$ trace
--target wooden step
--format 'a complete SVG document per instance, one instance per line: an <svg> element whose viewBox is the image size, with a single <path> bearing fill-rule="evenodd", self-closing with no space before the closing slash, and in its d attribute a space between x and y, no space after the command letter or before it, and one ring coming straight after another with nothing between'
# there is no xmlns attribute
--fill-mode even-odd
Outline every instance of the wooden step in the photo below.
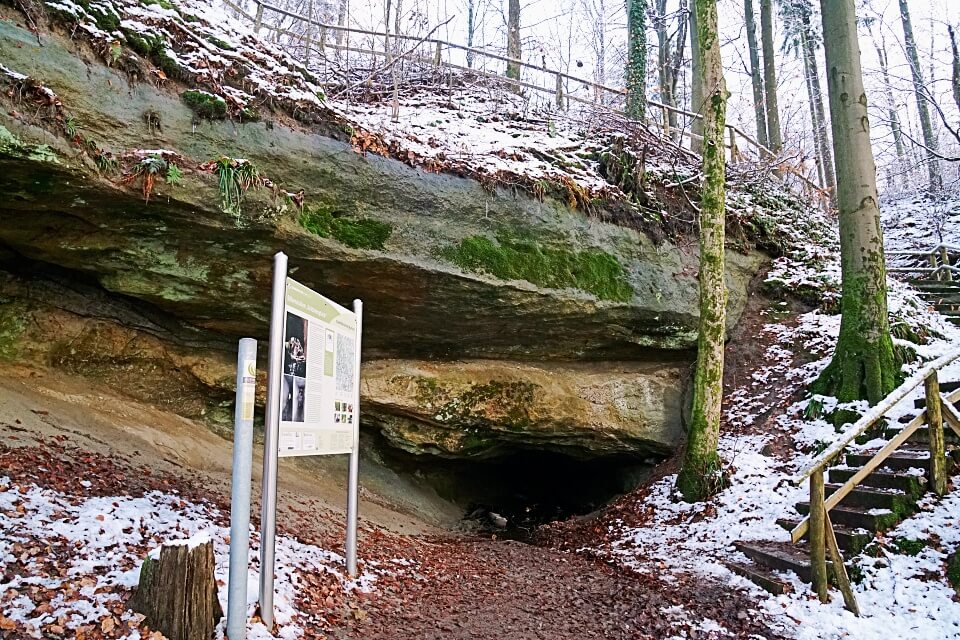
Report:
<svg viewBox="0 0 960 640"><path fill-rule="evenodd" d="M792 586L775 572L756 564L746 564L727 561L723 563L733 572L749 580L766 591L774 595L781 595L793 592Z"/></svg>
<svg viewBox="0 0 960 640"><path fill-rule="evenodd" d="M834 523L834 530L838 545L843 551L853 554L860 553L874 538L874 534L866 530ZM800 520L796 518L781 518L777 520L777 524L790 532L799 524ZM808 537L804 535L804 540Z"/></svg>
<svg viewBox="0 0 960 640"><path fill-rule="evenodd" d="M881 532L886 531L895 526L904 518L892 510L884 509L866 508L842 505L830 509L830 519L834 524L843 525L853 528L860 528L865 529L875 534ZM800 514L805 515L809 514L809 502L801 502L794 505Z"/></svg>
<svg viewBox="0 0 960 640"><path fill-rule="evenodd" d="M888 457L883 463L882 469L887 469L897 471L903 471L913 468L918 468L927 471L929 467L929 452L915 449L899 449ZM847 467L861 467L871 460L876 452L863 452L861 453L847 453L846 458Z"/></svg>
<svg viewBox="0 0 960 640"><path fill-rule="evenodd" d="M908 438L907 442L915 444L929 444L929 426L924 426L919 428ZM950 442L960 442L960 438L949 428L944 428L945 441ZM902 431L899 427L887 427L884 432L884 438L891 439L896 436Z"/></svg>
<svg viewBox="0 0 960 640"><path fill-rule="evenodd" d="M926 476L900 472L874 471L861 482L861 486L894 489L915 497L922 495L927 486ZM843 483L850 479L860 468L835 467L829 469L829 478L832 483Z"/></svg>
<svg viewBox="0 0 960 640"><path fill-rule="evenodd" d="M864 486L860 485L856 487L843 497L839 504L843 506L850 506L868 509L878 508L891 510L901 514L913 513L916 509L916 499L899 490ZM830 496L842 487L842 483L826 483L825 488L825 495Z"/></svg>
<svg viewBox="0 0 960 640"><path fill-rule="evenodd" d="M939 381L939 388L942 393L948 393L960 389L960 381ZM926 398L921 396L922 397L914 399L914 407L917 409L924 409L926 406ZM960 401L953 404L959 408L960 408ZM912 416L907 420L912 419Z"/></svg>
<svg viewBox="0 0 960 640"><path fill-rule="evenodd" d="M735 548L746 556L757 565L775 571L791 571L806 583L811 581L810 561L809 555L803 547L787 542L763 541L755 542L735 542Z"/></svg>

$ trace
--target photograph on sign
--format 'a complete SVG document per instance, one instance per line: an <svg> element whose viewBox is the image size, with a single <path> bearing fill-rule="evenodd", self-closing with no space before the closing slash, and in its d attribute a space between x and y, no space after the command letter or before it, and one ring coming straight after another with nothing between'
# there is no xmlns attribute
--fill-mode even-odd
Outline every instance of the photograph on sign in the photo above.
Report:
<svg viewBox="0 0 960 640"><path fill-rule="evenodd" d="M329 300L288 277L286 286L283 355L283 372L281 382L278 452L280 456L294 456L351 453L354 443L356 376L356 320L353 312Z"/></svg>

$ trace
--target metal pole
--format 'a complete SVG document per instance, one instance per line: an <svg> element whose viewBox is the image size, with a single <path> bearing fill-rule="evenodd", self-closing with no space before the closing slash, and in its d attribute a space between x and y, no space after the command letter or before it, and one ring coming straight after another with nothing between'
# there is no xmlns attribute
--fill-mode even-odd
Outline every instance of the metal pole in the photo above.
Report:
<svg viewBox="0 0 960 640"><path fill-rule="evenodd" d="M247 582L248 572L253 430L255 394L257 341L251 338L241 338L238 348L232 479L228 607L226 634L232 640L244 640L246 636Z"/></svg>
<svg viewBox="0 0 960 640"><path fill-rule="evenodd" d="M269 344L267 401L265 415L265 435L263 465L261 531L260 615L263 623L268 630L272 630L274 622L273 611L277 480L280 389L281 384L286 281L288 257L281 251L274 256L274 263Z"/></svg>
<svg viewBox="0 0 960 640"><path fill-rule="evenodd" d="M362 301L356 298L353 303L353 308L356 318L355 378L354 383L354 403L356 420L354 425L353 444L349 459L346 548L346 555L347 573L352 578L357 575L357 537L359 466L360 383L362 322Z"/></svg>

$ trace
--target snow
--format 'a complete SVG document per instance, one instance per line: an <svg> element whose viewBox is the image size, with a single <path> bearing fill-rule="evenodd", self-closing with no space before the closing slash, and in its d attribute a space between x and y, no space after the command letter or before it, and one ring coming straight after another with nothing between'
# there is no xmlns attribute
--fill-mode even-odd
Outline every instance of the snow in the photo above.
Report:
<svg viewBox="0 0 960 640"><path fill-rule="evenodd" d="M825 311L839 296L839 255L827 220L819 220L806 229L817 237L804 243L801 234L788 254L776 261L768 280L793 290L807 286L826 304L791 321L771 322L762 329L772 341L756 371L725 399L725 430L719 442L719 452L728 465L731 486L707 503L687 504L675 496L675 474L654 483L636 507L645 517L635 527L618 520L612 541L582 550L642 572L696 573L719 578L754 595L760 612L776 630L800 639L846 638L863 640L886 639L892 634L914 640L960 638L960 609L954 589L946 582L944 567L949 554L960 549L960 493L954 492L940 501L928 496L921 503L921 512L884 535L875 558L862 555L853 559L863 572L863 580L853 585L863 618L856 618L844 609L839 593L833 590L833 601L823 606L812 594L809 586L788 573L794 592L774 597L729 570L723 563L748 561L732 546L735 541L766 540L789 541L788 532L775 524L777 518L795 514L793 504L806 499L806 485L796 486L790 476L814 458L819 448L840 438L833 425L823 420L803 417L813 397L777 407L768 394L770 384L778 386L777 398L785 398L814 379L827 364L839 330L839 308ZM960 330L929 309L906 284L890 278L889 308L892 321L933 330L934 336L925 346L908 343L925 362L936 358L960 346ZM924 206L909 203L888 207L887 225L906 209L914 222L909 233L889 231L888 251L931 247L929 224L920 232ZM777 438L770 431L757 433L755 427L765 415L773 427L789 435L795 446L784 461L763 448ZM929 542L917 556L902 554L884 542L901 538ZM913 400L922 394L922 386L898 403L892 416L914 415ZM940 379L960 380L960 362L949 366ZM959 215L942 227L960 237ZM837 406L834 398L815 397L829 411ZM850 447L875 451L880 440ZM960 199L946 204L949 210L960 214ZM923 365L918 361L905 368L908 375ZM890 513L885 509L870 509L876 515ZM800 365L800 355L813 361Z"/></svg>
<svg viewBox="0 0 960 640"><path fill-rule="evenodd" d="M146 555L158 557L160 544L183 544L191 547L213 541L216 560L216 577L220 585L218 593L225 612L229 581L229 527L220 524L226 520L215 506L187 501L175 493L152 492L140 497L121 496L87 497L66 494L42 487L12 485L8 478L0 478L0 568L0 590L0 594L19 594L12 598L0 596L0 615L21 623L37 638L54 623L72 631L116 615L114 609L138 583L140 560ZM344 559L336 553L278 534L276 541L276 567L275 618L283 638L295 638L303 634L297 602L302 575L319 572L333 575L344 590L373 591L378 576L410 564L405 558L378 568L370 567L353 581L343 574ZM259 537L251 530L248 582L248 615L253 615L259 580ZM35 587L58 592L47 607L38 606L29 595ZM269 639L270 635L260 622L248 625L249 637ZM125 611L119 621L138 625L139 615ZM44 553L33 546L38 539L52 545ZM134 627L125 638L141 637ZM217 638L223 638L222 621ZM58 553L57 549L68 549L70 553Z"/></svg>

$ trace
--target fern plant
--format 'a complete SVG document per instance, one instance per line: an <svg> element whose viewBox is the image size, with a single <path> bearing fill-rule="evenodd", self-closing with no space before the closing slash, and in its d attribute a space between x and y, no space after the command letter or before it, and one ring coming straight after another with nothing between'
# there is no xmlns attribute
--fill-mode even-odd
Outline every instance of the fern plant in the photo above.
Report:
<svg viewBox="0 0 960 640"><path fill-rule="evenodd" d="M168 175L168 163L162 156L156 155L151 155L143 158L136 164L130 174L122 179L120 183L128 184L139 178L142 178L142 191L145 201L148 202L158 176Z"/></svg>
<svg viewBox="0 0 960 640"><path fill-rule="evenodd" d="M218 177L218 185L221 196L221 206L224 212L231 214L236 218L239 224L243 198L246 192L252 188L259 188L263 183L263 178L255 165L247 160L230 158L225 156L221 156L213 162L213 171Z"/></svg>

